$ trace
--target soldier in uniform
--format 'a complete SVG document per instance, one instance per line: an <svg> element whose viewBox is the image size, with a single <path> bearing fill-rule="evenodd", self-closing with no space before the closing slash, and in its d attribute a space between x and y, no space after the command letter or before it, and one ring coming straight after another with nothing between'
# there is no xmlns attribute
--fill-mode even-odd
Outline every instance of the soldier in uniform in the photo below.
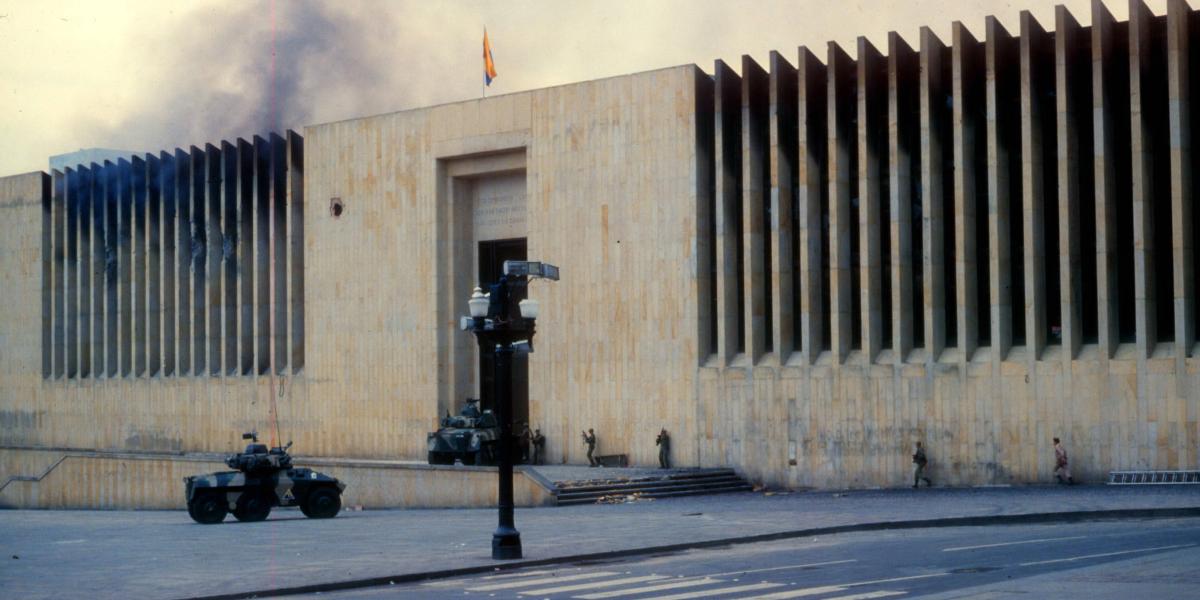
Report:
<svg viewBox="0 0 1200 600"><path fill-rule="evenodd" d="M1061 443L1058 437L1053 438L1055 454L1055 469L1054 473L1058 483L1071 485L1075 484L1069 468L1067 452Z"/></svg>
<svg viewBox="0 0 1200 600"><path fill-rule="evenodd" d="M916 450L912 457L914 465L914 481L913 488L918 488L921 480L925 481L927 487L931 487L932 483L930 479L924 476L925 471L928 461L922 444L919 440L916 444Z"/></svg>
<svg viewBox="0 0 1200 600"><path fill-rule="evenodd" d="M590 428L582 434L583 441L587 447L587 459L588 457L590 467L595 467L599 466L599 462L593 457L597 441L593 429Z"/></svg>
<svg viewBox="0 0 1200 600"><path fill-rule="evenodd" d="M519 441L521 460L522 464L531 464L531 458L532 434L527 423L522 423L522 429L519 435Z"/></svg>
<svg viewBox="0 0 1200 600"><path fill-rule="evenodd" d="M542 464L543 453L546 440L545 436L540 431L540 429L535 429L531 442L532 442L532 463L536 465Z"/></svg>
<svg viewBox="0 0 1200 600"><path fill-rule="evenodd" d="M660 468L666 469L670 467L669 462L669 454L670 438L664 427L657 436L656 439L656 443L659 447L658 457Z"/></svg>
<svg viewBox="0 0 1200 600"><path fill-rule="evenodd" d="M466 405L461 412L462 416L469 418L474 418L476 419L481 417L481 413L478 404L479 400L474 398L466 398Z"/></svg>

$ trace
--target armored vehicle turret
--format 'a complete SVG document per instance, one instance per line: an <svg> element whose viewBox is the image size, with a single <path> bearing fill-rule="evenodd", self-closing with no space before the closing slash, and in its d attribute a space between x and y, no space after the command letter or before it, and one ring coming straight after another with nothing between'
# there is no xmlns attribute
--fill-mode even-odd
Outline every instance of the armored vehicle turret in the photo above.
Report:
<svg viewBox="0 0 1200 600"><path fill-rule="evenodd" d="M427 435L427 459L429 464L442 464L453 465L457 459L465 465L482 465L493 464L498 457L498 441L500 437L500 429L498 421L492 411L480 411L477 405L478 399L468 398L464 408L459 416L447 415L441 422L440 429Z"/></svg>
<svg viewBox="0 0 1200 600"><path fill-rule="evenodd" d="M302 467L294 467L288 451L292 444L270 448L258 442L256 431L243 434L243 439L251 440L243 452L228 457L225 461L229 467L237 470L185 477L185 494L189 515L198 523L207 524L220 523L230 511L239 521L261 521L266 519L272 507L299 506L304 515L311 518L333 518L341 509L341 493L347 485L333 477Z"/></svg>

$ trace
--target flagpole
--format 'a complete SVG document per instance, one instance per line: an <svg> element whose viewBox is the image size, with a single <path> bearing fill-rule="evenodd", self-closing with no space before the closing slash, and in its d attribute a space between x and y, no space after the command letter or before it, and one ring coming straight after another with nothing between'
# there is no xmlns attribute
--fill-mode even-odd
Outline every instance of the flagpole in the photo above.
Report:
<svg viewBox="0 0 1200 600"><path fill-rule="evenodd" d="M484 49L484 76L480 78L481 88L481 97L485 99L486 97L486 46ZM484 37L486 41L486 25L484 28Z"/></svg>

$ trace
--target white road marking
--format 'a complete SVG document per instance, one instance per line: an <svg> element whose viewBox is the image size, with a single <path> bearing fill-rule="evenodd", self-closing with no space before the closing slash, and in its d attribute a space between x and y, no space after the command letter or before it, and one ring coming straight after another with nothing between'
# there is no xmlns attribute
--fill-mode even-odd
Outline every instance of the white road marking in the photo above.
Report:
<svg viewBox="0 0 1200 600"><path fill-rule="evenodd" d="M575 596L583 600L599 600L627 595L635 595L694 586L725 583L721 580L705 577L697 579L683 579L642 587Z"/></svg>
<svg viewBox="0 0 1200 600"><path fill-rule="evenodd" d="M890 578L853 583L837 584L843 587L856 587L883 583L887 583L920 579L950 575L949 571L920 575Z"/></svg>
<svg viewBox="0 0 1200 600"><path fill-rule="evenodd" d="M1013 545L1028 544L1046 542L1083 539L1089 536L1071 536L1069 537L1047 538L1009 542L990 544L969 546L945 548L942 552L950 552L979 549L1007 546Z"/></svg>
<svg viewBox="0 0 1200 600"><path fill-rule="evenodd" d="M510 579L524 577L528 577L536 575L540 575L553 572L550 570L536 570L524 572L492 575L478 578L484 580L489 580Z"/></svg>
<svg viewBox="0 0 1200 600"><path fill-rule="evenodd" d="M756 596L748 600L783 600L844 591L848 588L841 586L820 586L807 588L787 590Z"/></svg>
<svg viewBox="0 0 1200 600"><path fill-rule="evenodd" d="M572 581L616 575L618 573L600 571L580 574L557 577L550 577L528 580L520 580L467 588L467 591L491 591L509 589L534 585L549 584Z"/></svg>
<svg viewBox="0 0 1200 600"><path fill-rule="evenodd" d="M901 591L878 591L872 592L829 598L826 600L868 600L903 595L907 592Z"/></svg>
<svg viewBox="0 0 1200 600"><path fill-rule="evenodd" d="M1196 544L1181 544L1175 545L1138 549L1106 553L1095 554L1033 562L1020 563L1020 566L1032 566L1057 563L1113 556L1154 551L1190 547L1196 546Z"/></svg>
<svg viewBox="0 0 1200 600"><path fill-rule="evenodd" d="M717 574L707 575L709 577L716 577L736 575L756 573L781 570L809 568L820 566L857 562L857 558L841 560L776 567L757 569L744 570Z"/></svg>
<svg viewBox="0 0 1200 600"><path fill-rule="evenodd" d="M696 591L654 598L657 600L684 600L734 593L760 590L780 587L784 584L772 583L760 583Z"/></svg>
<svg viewBox="0 0 1200 600"><path fill-rule="evenodd" d="M55 544L74 544L85 543L87 539L74 539L72 540L63 540L52 542Z"/></svg>
<svg viewBox="0 0 1200 600"><path fill-rule="evenodd" d="M560 586L524 591L518 591L519 594L526 595L547 595L560 593L573 592L582 590L609 587L667 579L669 576L661 575L649 575L647 576L625 577L624 578L564 586Z"/></svg>

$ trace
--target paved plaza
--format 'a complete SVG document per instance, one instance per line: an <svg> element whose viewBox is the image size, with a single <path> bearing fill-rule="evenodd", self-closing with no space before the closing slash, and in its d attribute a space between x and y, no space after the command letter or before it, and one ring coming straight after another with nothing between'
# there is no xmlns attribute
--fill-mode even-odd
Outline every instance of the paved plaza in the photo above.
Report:
<svg viewBox="0 0 1200 600"><path fill-rule="evenodd" d="M490 539L497 513L487 509L349 511L332 520L305 520L298 511L277 510L267 522L246 524L231 520L216 526L195 525L183 511L0 511L0 556L6 557L0 572L0 589L12 598L181 598L257 592L392 577L407 581L425 574L464 568L487 570L516 563L497 563L490 558ZM1031 487L732 494L615 504L517 510L516 523L522 534L526 562L563 561L609 552L619 555L663 547L696 547L722 540L741 540L822 528L891 523L898 528L941 518L1025 516L1027 522L1049 513L1069 513L1078 518L1086 511L1135 511L1189 509L1200 515L1200 486L1118 487L1092 486L1035 486Z"/></svg>

